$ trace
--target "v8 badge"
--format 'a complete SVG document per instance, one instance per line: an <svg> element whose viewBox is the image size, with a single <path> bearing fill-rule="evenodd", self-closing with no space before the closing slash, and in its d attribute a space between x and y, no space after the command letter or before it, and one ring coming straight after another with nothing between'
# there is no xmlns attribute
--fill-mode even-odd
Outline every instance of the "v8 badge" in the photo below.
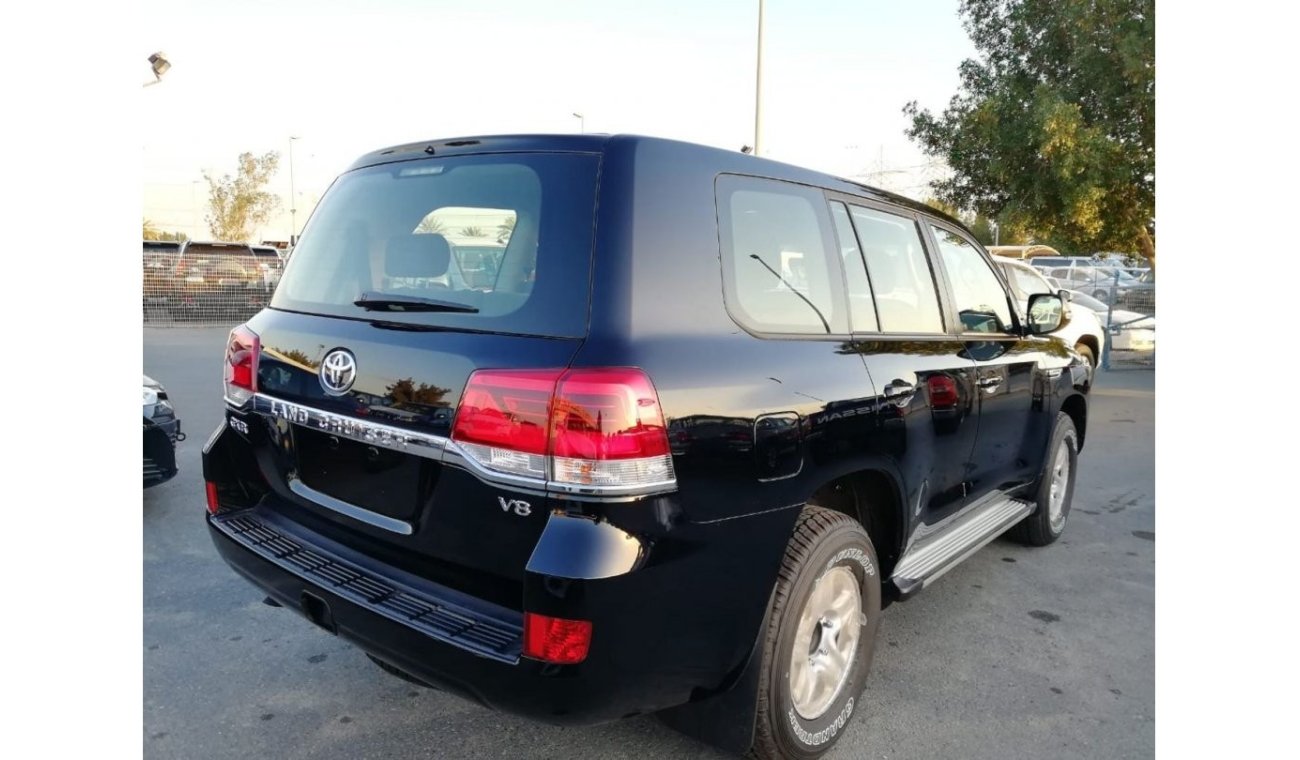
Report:
<svg viewBox="0 0 1300 760"><path fill-rule="evenodd" d="M499 505L503 512L509 513L513 512L517 516L527 516L531 514L531 507L530 503L520 500L508 500L504 497L498 497Z"/></svg>

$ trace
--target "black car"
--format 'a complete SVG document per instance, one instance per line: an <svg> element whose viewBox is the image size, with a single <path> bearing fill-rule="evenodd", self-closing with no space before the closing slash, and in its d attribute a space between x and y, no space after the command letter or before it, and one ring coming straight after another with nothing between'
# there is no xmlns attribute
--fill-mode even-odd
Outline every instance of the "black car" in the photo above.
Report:
<svg viewBox="0 0 1300 760"><path fill-rule="evenodd" d="M1061 320L1059 295L1034 294L1023 325L1006 285L965 226L928 206L844 180L749 155L661 139L586 135L478 137L395 146L362 157L334 183L309 221L268 308L231 332L225 362L226 417L203 451L210 535L224 559L276 603L355 643L391 673L554 724L588 724L648 713L723 748L764 757L815 757L832 746L860 704L883 606L910 597L1004 531L1036 546L1053 543L1065 527L1086 428L1091 369L1074 350L1046 336ZM447 208L513 217L489 288L458 286L448 268L464 265L430 216Z"/></svg>
<svg viewBox="0 0 1300 760"><path fill-rule="evenodd" d="M147 488L170 480L178 472L175 455L175 444L185 439L180 420L162 385L146 375L143 379L143 487Z"/></svg>

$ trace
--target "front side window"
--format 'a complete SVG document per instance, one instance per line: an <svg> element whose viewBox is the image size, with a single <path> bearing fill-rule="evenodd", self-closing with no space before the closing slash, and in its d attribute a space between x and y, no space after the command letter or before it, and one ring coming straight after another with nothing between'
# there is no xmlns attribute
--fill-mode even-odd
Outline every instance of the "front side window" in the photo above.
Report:
<svg viewBox="0 0 1300 760"><path fill-rule="evenodd" d="M985 333L1006 333L1012 331L1011 313L1005 290L993 270L978 250L967 240L943 228L931 225L944 266L952 285L956 309L964 332Z"/></svg>
<svg viewBox="0 0 1300 760"><path fill-rule="evenodd" d="M843 334L848 332L838 268L830 257L834 239L822 193L793 183L723 174L716 182L722 252L724 296L728 310L741 325L757 332L784 334Z"/></svg>
<svg viewBox="0 0 1300 760"><path fill-rule="evenodd" d="M874 296L881 331L899 333L944 333L935 283L916 223L912 219L855 205L851 209L851 217L861 245Z"/></svg>
<svg viewBox="0 0 1300 760"><path fill-rule="evenodd" d="M1056 291L1035 271L1016 266L1006 266L1003 271L1009 274L1008 278L1019 299L1027 302L1028 298L1032 295L1040 293L1052 293Z"/></svg>

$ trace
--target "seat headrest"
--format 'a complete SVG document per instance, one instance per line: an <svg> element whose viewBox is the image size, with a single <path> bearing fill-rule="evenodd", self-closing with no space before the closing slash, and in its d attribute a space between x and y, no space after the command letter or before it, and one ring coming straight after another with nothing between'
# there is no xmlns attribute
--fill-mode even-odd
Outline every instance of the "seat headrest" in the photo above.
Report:
<svg viewBox="0 0 1300 760"><path fill-rule="evenodd" d="M414 234L394 236L388 240L385 257L385 274L390 277L421 278L431 278L443 276L448 270L450 258L450 246L443 234L433 234Z"/></svg>

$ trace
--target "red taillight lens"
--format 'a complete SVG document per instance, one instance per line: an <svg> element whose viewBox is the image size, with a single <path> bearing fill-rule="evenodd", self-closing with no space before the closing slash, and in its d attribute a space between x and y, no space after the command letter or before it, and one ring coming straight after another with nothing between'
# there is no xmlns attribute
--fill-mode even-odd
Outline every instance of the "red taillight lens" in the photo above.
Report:
<svg viewBox="0 0 1300 760"><path fill-rule="evenodd" d="M210 514L216 514L219 509L217 486L214 482L205 482L206 497L207 503L207 508Z"/></svg>
<svg viewBox="0 0 1300 760"><path fill-rule="evenodd" d="M491 469L538 478L546 478L546 461L551 400L561 370L511 371L486 370L474 372L467 385L456 414L452 437L480 462Z"/></svg>
<svg viewBox="0 0 1300 760"><path fill-rule="evenodd" d="M588 621L562 619L526 612L524 616L523 656L555 664L575 664L584 660L588 654L592 633L592 623Z"/></svg>
<svg viewBox="0 0 1300 760"><path fill-rule="evenodd" d="M253 332L246 326L237 327L231 331L226 352L224 370L225 391L227 400L237 405L241 405L247 402L257 390L256 383L257 364L260 352L260 340L258 335Z"/></svg>
<svg viewBox="0 0 1300 760"><path fill-rule="evenodd" d="M645 372L627 367L568 370L478 371L470 377L458 409L451 436L467 454L489 469L581 486L639 486L672 482L674 478L668 436L656 392Z"/></svg>
<svg viewBox="0 0 1300 760"><path fill-rule="evenodd" d="M571 370L562 376L557 387L554 414L555 423L554 456L601 460L639 458L669 454L669 445L663 418L656 393L647 376L638 370L626 369Z"/></svg>
<svg viewBox="0 0 1300 760"><path fill-rule="evenodd" d="M955 408L958 404L958 391L956 383L952 378L946 375L930 375L927 380L927 384L932 408L942 410Z"/></svg>
<svg viewBox="0 0 1300 760"><path fill-rule="evenodd" d="M553 405L552 478L559 483L602 486L634 486L673 480L670 446L656 391L645 373L637 369L613 368L609 369L577 369L566 372L559 380Z"/></svg>

